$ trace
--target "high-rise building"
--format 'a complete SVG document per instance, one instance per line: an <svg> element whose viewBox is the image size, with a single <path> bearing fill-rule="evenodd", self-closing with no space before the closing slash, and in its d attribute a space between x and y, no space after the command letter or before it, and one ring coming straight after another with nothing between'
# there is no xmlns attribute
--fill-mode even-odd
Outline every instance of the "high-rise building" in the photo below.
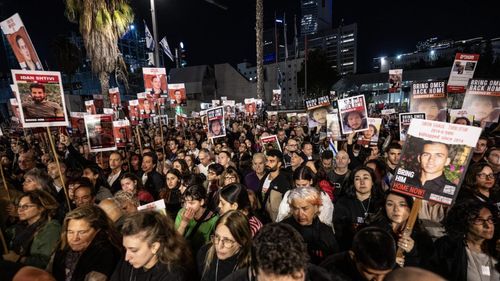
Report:
<svg viewBox="0 0 500 281"><path fill-rule="evenodd" d="M301 35L308 35L315 34L321 31L330 29L334 26L332 25L333 19L333 0L301 0L301 12L300 29Z"/></svg>

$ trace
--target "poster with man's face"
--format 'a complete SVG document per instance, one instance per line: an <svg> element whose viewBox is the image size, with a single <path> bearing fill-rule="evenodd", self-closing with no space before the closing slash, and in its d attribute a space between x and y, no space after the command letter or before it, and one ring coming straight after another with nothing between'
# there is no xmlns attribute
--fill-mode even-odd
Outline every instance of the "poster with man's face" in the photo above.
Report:
<svg viewBox="0 0 500 281"><path fill-rule="evenodd" d="M155 110L153 98L151 97L148 98L148 96L146 92L142 92L144 93L139 93L137 94L138 106L140 114L140 118L142 119L146 119L151 117L152 116L156 114Z"/></svg>
<svg viewBox="0 0 500 281"><path fill-rule="evenodd" d="M129 100L129 104L128 108L129 114L129 118L132 125L137 125L139 120L139 114L140 116L139 109L139 104L138 100Z"/></svg>
<svg viewBox="0 0 500 281"><path fill-rule="evenodd" d="M281 104L281 99L282 95L281 94L282 90L280 89L274 89L272 90L273 96L271 103L271 106L280 106Z"/></svg>
<svg viewBox="0 0 500 281"><path fill-rule="evenodd" d="M451 206L456 197L466 172L472 153L481 133L481 129L476 127L458 125L441 122L418 119L412 119L409 129L407 139L404 145L400 162L396 170L391 190L403 194Z"/></svg>
<svg viewBox="0 0 500 281"><path fill-rule="evenodd" d="M129 120L120 120L116 121L113 121L113 129L114 137L116 144L117 148L122 148L126 147L126 145L132 141L132 131Z"/></svg>
<svg viewBox="0 0 500 281"><path fill-rule="evenodd" d="M473 77L476 66L480 56L479 54L473 54L457 53L454 60L450 74L447 87L448 93L464 93L468 84L469 80Z"/></svg>
<svg viewBox="0 0 500 281"><path fill-rule="evenodd" d="M91 152L98 152L105 151L116 150L116 146L114 137L113 132L113 116L111 115L97 114L99 115L85 115L84 118L87 138Z"/></svg>
<svg viewBox="0 0 500 281"><path fill-rule="evenodd" d="M87 113L90 114L96 114L96 108L94 104L94 100L87 100L89 101L85 101L85 108Z"/></svg>
<svg viewBox="0 0 500 281"><path fill-rule="evenodd" d="M121 107L121 99L119 89L118 87L114 87L109 89L109 95L110 101L112 108L117 108Z"/></svg>
<svg viewBox="0 0 500 281"><path fill-rule="evenodd" d="M390 69L389 72L389 93L395 93L400 91L401 90L402 82L402 76L403 70L401 69Z"/></svg>
<svg viewBox="0 0 500 281"><path fill-rule="evenodd" d="M20 117L24 128L46 127L53 126L62 126L66 127L69 123L67 114L65 108L64 92L62 86L61 76L59 72L32 71L18 70L12 70L12 76L17 90L16 97L20 103Z"/></svg>
<svg viewBox="0 0 500 281"><path fill-rule="evenodd" d="M500 113L500 80L471 79L469 83L463 104L462 109L466 111L474 116L474 122L478 125L484 128L491 123L495 123L498 122Z"/></svg>
<svg viewBox="0 0 500 281"><path fill-rule="evenodd" d="M236 117L235 110L235 101L233 100L227 100L227 99L223 101L222 104L224 106L225 118L234 118Z"/></svg>
<svg viewBox="0 0 500 281"><path fill-rule="evenodd" d="M356 96L338 100L338 106L340 114L340 120L343 134L349 134L353 132L360 132L364 131L368 129L367 118L367 110L364 95Z"/></svg>
<svg viewBox="0 0 500 281"><path fill-rule="evenodd" d="M156 99L163 95L167 93L167 89L168 87L167 83L166 68L143 68L143 72L144 84L145 91L154 96Z"/></svg>
<svg viewBox="0 0 500 281"><path fill-rule="evenodd" d="M185 85L184 83L180 83L178 84L169 84L168 88L170 101L171 108L175 108L179 106L187 106L187 99Z"/></svg>
<svg viewBox="0 0 500 281"><path fill-rule="evenodd" d="M71 125L72 129L72 135L75 136L79 137L83 137L86 133L85 123L84 116L89 114L86 112L70 112Z"/></svg>
<svg viewBox="0 0 500 281"><path fill-rule="evenodd" d="M251 116L255 115L257 111L257 107L256 102L254 98L247 98L244 100L245 108L245 112L247 116Z"/></svg>
<svg viewBox="0 0 500 281"><path fill-rule="evenodd" d="M417 113L418 112L415 112L411 113L400 113L399 116L400 141L405 141L407 136L407 135L411 122L412 119L426 119L425 113L421 112Z"/></svg>
<svg viewBox="0 0 500 281"><path fill-rule="evenodd" d="M97 114L103 114L104 103L104 99L103 95L98 94L94 94L93 97L95 109Z"/></svg>
<svg viewBox="0 0 500 281"><path fill-rule="evenodd" d="M429 82L414 82L412 85L412 90L410 100L410 112L425 112L427 121L428 120L446 122L447 114L446 115L447 101L446 86L444 81L437 81Z"/></svg>
<svg viewBox="0 0 500 281"><path fill-rule="evenodd" d="M323 96L321 97L306 100L305 103L306 109L309 116L308 120L308 124L310 128L319 127L319 126L323 127L327 127L327 114L331 114L335 112L330 102L329 96Z"/></svg>
<svg viewBox="0 0 500 281"><path fill-rule="evenodd" d="M212 139L215 138L224 137L226 134L226 130L224 116L224 109L221 105L220 107L212 108L207 110L207 124L208 130L207 137Z"/></svg>
<svg viewBox="0 0 500 281"><path fill-rule="evenodd" d="M23 23L18 13L5 20L0 23L0 26L8 41L19 63L22 70L43 70L42 65L33 45L31 40Z"/></svg>

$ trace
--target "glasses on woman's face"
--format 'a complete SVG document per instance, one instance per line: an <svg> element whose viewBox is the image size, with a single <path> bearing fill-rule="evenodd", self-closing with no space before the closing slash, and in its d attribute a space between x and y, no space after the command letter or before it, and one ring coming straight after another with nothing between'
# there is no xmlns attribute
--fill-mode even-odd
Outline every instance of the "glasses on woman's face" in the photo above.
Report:
<svg viewBox="0 0 500 281"><path fill-rule="evenodd" d="M495 175L491 173L492 174L478 173L477 176L481 179L487 179L485 178L494 179L495 177Z"/></svg>
<svg viewBox="0 0 500 281"><path fill-rule="evenodd" d="M225 176L224 179L227 180L236 180L236 177L234 176Z"/></svg>
<svg viewBox="0 0 500 281"><path fill-rule="evenodd" d="M232 248L235 245L236 241L223 237L218 236L220 235L215 234L211 236L211 239L214 245L218 245L220 241L222 243L222 247L228 248Z"/></svg>
<svg viewBox="0 0 500 281"><path fill-rule="evenodd" d="M484 225L484 223L492 224L496 224L496 220L492 217L488 217L487 219L483 219L479 217L478 217L472 220L472 222L473 224L478 225Z"/></svg>
<svg viewBox="0 0 500 281"><path fill-rule="evenodd" d="M37 205L33 204L26 204L22 205L19 205L17 206L18 210L26 211L28 209L32 207L34 207Z"/></svg>

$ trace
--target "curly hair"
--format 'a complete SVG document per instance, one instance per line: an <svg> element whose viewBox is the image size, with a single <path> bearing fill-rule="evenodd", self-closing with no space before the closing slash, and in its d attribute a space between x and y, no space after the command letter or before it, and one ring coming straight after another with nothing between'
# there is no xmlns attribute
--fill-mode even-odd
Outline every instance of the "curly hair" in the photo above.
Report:
<svg viewBox="0 0 500 281"><path fill-rule="evenodd" d="M145 240L149 246L156 242L160 243L160 248L156 254L160 263L166 266L169 271L173 265L185 268L191 268L192 264L192 258L191 251L186 241L176 230L173 222L170 217L166 216L154 211L141 211L126 218L122 227L122 235L125 237L139 234L141 238Z"/></svg>
<svg viewBox="0 0 500 281"><path fill-rule="evenodd" d="M273 223L263 226L254 238L252 248L252 266L254 271L257 272L260 270L266 273L280 275L297 275L306 268L309 258L307 251L307 247L301 235L291 226L287 224L277 223Z"/></svg>

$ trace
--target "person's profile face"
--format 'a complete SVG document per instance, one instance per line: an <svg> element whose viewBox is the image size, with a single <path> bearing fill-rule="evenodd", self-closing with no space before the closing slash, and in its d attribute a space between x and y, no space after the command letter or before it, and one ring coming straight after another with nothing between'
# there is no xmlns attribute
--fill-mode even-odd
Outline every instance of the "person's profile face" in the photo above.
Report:
<svg viewBox="0 0 500 281"><path fill-rule="evenodd" d="M326 120L327 110L324 108L320 108L315 110L314 109L313 116L314 120L316 120L316 122L322 125L326 125Z"/></svg>
<svg viewBox="0 0 500 281"><path fill-rule="evenodd" d="M359 129L361 128L362 124L362 119L359 113L357 112L352 112L348 114L347 120L348 126L354 130Z"/></svg>
<svg viewBox="0 0 500 281"><path fill-rule="evenodd" d="M220 135L221 133L222 126L221 125L219 121L217 119L216 121L212 121L212 134L216 136Z"/></svg>
<svg viewBox="0 0 500 281"><path fill-rule="evenodd" d="M473 115L474 113L474 120L482 121L483 120L487 119L489 116L494 110L493 104L492 104L491 100L487 99L474 99L470 105L470 109L472 113Z"/></svg>
<svg viewBox="0 0 500 281"><path fill-rule="evenodd" d="M22 38L21 38L17 41L18 47L19 45L19 50L23 57L25 61L31 61L31 54L27 44L26 44L24 39Z"/></svg>
<svg viewBox="0 0 500 281"><path fill-rule="evenodd" d="M431 101L422 101L424 102L420 102L417 107L417 112L424 112L427 120L437 120L439 115L439 108L437 104L435 102Z"/></svg>
<svg viewBox="0 0 500 281"><path fill-rule="evenodd" d="M39 103L45 100L46 96L46 94L42 88L32 88L31 91L31 96L32 100L36 103Z"/></svg>
<svg viewBox="0 0 500 281"><path fill-rule="evenodd" d="M425 172L429 174L439 174L443 171L445 166L449 165L450 159L448 156L448 149L445 144L433 143L424 145L422 152L418 158L420 163L421 169Z"/></svg>

